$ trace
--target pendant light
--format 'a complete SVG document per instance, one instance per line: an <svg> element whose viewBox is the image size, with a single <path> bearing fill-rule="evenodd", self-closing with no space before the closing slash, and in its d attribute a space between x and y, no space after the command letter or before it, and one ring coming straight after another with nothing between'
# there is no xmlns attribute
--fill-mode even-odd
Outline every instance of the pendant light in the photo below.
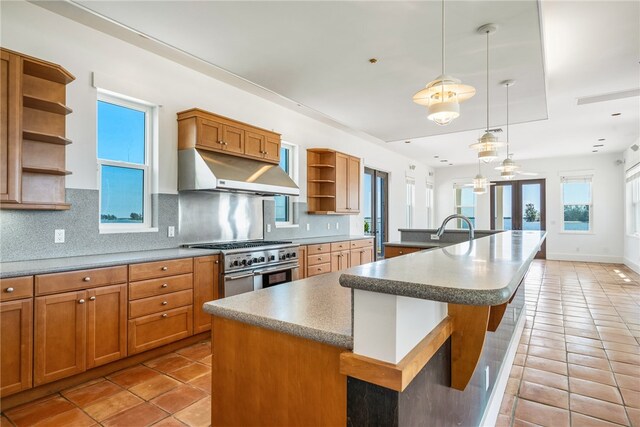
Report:
<svg viewBox="0 0 640 427"><path fill-rule="evenodd" d="M478 173L473 180L473 192L478 195L481 195L487 193L487 180L481 173L481 163L479 159L478 164Z"/></svg>
<svg viewBox="0 0 640 427"><path fill-rule="evenodd" d="M460 108L459 104L469 99L475 95L475 89L471 86L462 84L460 80L445 74L445 7L444 0L442 0L442 48L441 52L442 56L442 73L434 80L428 83L425 88L416 93L413 97L413 102L427 107L428 115L428 119L433 121L437 124L443 126L448 124L460 115Z"/></svg>
<svg viewBox="0 0 640 427"><path fill-rule="evenodd" d="M494 169L501 172L501 178L506 180L510 180L516 177L516 172L520 167L511 159L510 150L509 125L509 88L515 84L515 80L507 80L501 83L506 87L507 104L506 115L506 131L507 139L506 143L507 153L506 157L500 165Z"/></svg>
<svg viewBox="0 0 640 427"><path fill-rule="evenodd" d="M477 143L470 145L470 148L478 151L478 158L487 163L497 159L499 157L498 148L504 145L503 143L499 142L493 133L489 132L490 126L490 95L489 72L489 35L495 33L498 27L494 24L485 24L476 31L481 34L486 34L487 52L487 121L485 133L479 138Z"/></svg>

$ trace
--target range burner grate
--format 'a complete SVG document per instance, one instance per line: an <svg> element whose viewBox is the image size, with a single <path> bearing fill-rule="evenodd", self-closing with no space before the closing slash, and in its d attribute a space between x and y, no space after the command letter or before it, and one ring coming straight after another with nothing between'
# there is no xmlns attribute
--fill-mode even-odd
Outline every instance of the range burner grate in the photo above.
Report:
<svg viewBox="0 0 640 427"><path fill-rule="evenodd" d="M287 244L293 243L290 241L251 241L249 242L216 243L189 245L188 248L205 249L224 250L228 250L250 248L271 246Z"/></svg>

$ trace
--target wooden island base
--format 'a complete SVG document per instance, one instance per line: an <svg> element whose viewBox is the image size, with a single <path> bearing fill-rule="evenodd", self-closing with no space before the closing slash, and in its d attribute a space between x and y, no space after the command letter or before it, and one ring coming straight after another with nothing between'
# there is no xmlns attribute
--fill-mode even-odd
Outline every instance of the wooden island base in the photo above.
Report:
<svg viewBox="0 0 640 427"><path fill-rule="evenodd" d="M347 377L339 373L340 355L344 349L219 317L213 316L213 346L215 350L212 362L212 426L270 425L287 426L345 426L347 422Z"/></svg>

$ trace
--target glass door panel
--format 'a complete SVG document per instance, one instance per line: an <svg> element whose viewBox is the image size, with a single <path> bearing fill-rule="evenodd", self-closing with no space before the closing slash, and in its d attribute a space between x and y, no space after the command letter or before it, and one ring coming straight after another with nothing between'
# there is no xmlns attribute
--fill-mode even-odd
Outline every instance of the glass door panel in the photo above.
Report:
<svg viewBox="0 0 640 427"><path fill-rule="evenodd" d="M522 183L521 197L522 227L523 230L542 230L541 221L542 208L541 191L541 183L536 183L528 184Z"/></svg>
<svg viewBox="0 0 640 427"><path fill-rule="evenodd" d="M383 172L368 168L365 168L364 181L364 234L374 236L375 255L376 259L380 259L384 257L384 242L387 241L388 229L387 221L388 215L388 174Z"/></svg>
<svg viewBox="0 0 640 427"><path fill-rule="evenodd" d="M497 185L493 186L492 191L494 192L493 205L492 229L501 230L513 230L513 205L512 201L513 191L513 187L510 183L504 185Z"/></svg>

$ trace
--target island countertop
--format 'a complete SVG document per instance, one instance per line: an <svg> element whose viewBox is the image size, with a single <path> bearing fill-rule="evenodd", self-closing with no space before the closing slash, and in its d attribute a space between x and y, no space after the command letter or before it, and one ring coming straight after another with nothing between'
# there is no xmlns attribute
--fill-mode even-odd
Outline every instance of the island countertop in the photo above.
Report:
<svg viewBox="0 0 640 427"><path fill-rule="evenodd" d="M438 249L418 252L395 258L357 267L344 271L340 278L341 286L375 292L452 303L470 305L497 305L507 302L516 289L545 238L546 231L507 231L489 236Z"/></svg>
<svg viewBox="0 0 640 427"><path fill-rule="evenodd" d="M341 271L317 276L206 303L203 308L207 313L348 349L353 349L352 316L352 291L341 282L355 283L354 288L394 294L430 296L432 300L474 305L494 305L507 301L516 288L543 240L545 232L522 232L507 232L481 238L473 242L471 248L467 242L415 253Z"/></svg>

